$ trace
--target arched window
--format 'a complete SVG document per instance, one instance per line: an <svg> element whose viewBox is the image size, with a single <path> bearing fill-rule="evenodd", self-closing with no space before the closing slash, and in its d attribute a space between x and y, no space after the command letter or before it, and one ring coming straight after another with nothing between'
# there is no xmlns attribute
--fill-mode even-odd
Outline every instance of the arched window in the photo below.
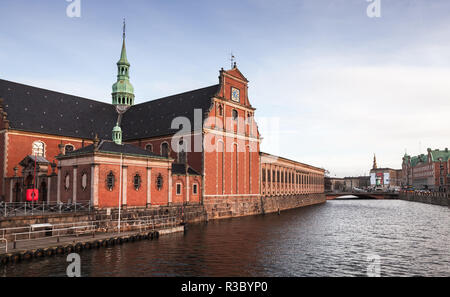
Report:
<svg viewBox="0 0 450 297"><path fill-rule="evenodd" d="M163 178L161 174L159 174L156 180L156 185L158 190L161 190L163 186Z"/></svg>
<svg viewBox="0 0 450 297"><path fill-rule="evenodd" d="M176 186L176 195L181 195L182 193L182 185L181 183L177 183Z"/></svg>
<svg viewBox="0 0 450 297"><path fill-rule="evenodd" d="M82 175L81 180L81 187L83 191L86 191L88 184L88 176L86 172L85 171Z"/></svg>
<svg viewBox="0 0 450 297"><path fill-rule="evenodd" d="M169 146L167 142L165 142L161 144L161 155L164 157L168 157L169 155Z"/></svg>
<svg viewBox="0 0 450 297"><path fill-rule="evenodd" d="M68 173L66 173L64 183L65 190L68 191L70 188L70 174Z"/></svg>
<svg viewBox="0 0 450 297"><path fill-rule="evenodd" d="M140 189L141 185L141 176L138 174L136 174L133 179L133 182L135 190L138 191Z"/></svg>
<svg viewBox="0 0 450 297"><path fill-rule="evenodd" d="M218 168L217 184L219 185L218 190L218 194L220 188L220 193L224 194L225 192L225 178L224 180L225 172L225 161L224 144L222 140L219 140L217 144L217 170Z"/></svg>
<svg viewBox="0 0 450 297"><path fill-rule="evenodd" d="M145 146L145 150L150 151L148 152L153 152L153 145L152 144L148 144Z"/></svg>
<svg viewBox="0 0 450 297"><path fill-rule="evenodd" d="M232 111L232 116L233 120L237 120L238 118L238 111L234 109Z"/></svg>
<svg viewBox="0 0 450 297"><path fill-rule="evenodd" d="M115 182L115 177L112 171L110 171L110 172L107 176L106 183L107 187L111 192L114 188Z"/></svg>
<svg viewBox="0 0 450 297"><path fill-rule="evenodd" d="M44 157L45 155L45 144L43 142L39 141L35 141L32 146L32 154L33 156L37 156Z"/></svg>
<svg viewBox="0 0 450 297"><path fill-rule="evenodd" d="M196 184L193 184L193 195L197 195L198 193L198 184L194 183Z"/></svg>

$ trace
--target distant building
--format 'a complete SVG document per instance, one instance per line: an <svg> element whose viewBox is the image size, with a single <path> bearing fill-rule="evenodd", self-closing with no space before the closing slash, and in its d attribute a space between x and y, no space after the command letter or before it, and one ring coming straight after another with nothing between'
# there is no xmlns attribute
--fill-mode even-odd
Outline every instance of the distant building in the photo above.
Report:
<svg viewBox="0 0 450 297"><path fill-rule="evenodd" d="M355 188L360 189L364 189L370 186L370 176L361 176L357 177L349 177L341 178L325 177L325 192L352 192Z"/></svg>
<svg viewBox="0 0 450 297"><path fill-rule="evenodd" d="M325 181L324 179L325 185L325 192L340 192L344 191L345 186L345 182L344 178L337 178L329 177L325 177Z"/></svg>
<svg viewBox="0 0 450 297"><path fill-rule="evenodd" d="M447 183L446 190L447 192L450 191L450 157L447 162Z"/></svg>
<svg viewBox="0 0 450 297"><path fill-rule="evenodd" d="M345 177L344 179L344 183L345 191L351 191L355 188L357 188L361 189L366 188L370 186L370 176L361 176L357 177Z"/></svg>
<svg viewBox="0 0 450 297"><path fill-rule="evenodd" d="M401 184L402 176L402 170L400 170L389 168L378 168L376 160L376 156L374 156L374 161L372 170L370 172L370 186L379 188L388 189L392 187L400 187L402 183Z"/></svg>
<svg viewBox="0 0 450 297"><path fill-rule="evenodd" d="M440 150L433 150L428 148L427 153L412 157L406 154L404 155L402 165L402 185L406 187L412 187L416 189L426 189L438 191L447 191L449 188L449 166L450 153L448 149Z"/></svg>

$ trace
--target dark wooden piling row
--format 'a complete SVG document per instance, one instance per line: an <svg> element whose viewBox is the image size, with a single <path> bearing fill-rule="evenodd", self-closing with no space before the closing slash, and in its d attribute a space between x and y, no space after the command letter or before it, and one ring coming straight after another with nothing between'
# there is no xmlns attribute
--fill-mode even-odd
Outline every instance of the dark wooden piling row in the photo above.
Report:
<svg viewBox="0 0 450 297"><path fill-rule="evenodd" d="M146 233L141 233L129 234L120 236L116 235L101 239L95 239L73 242L69 242L48 247L36 249L23 250L11 253L0 254L0 265L6 265L10 263L18 263L24 261L28 261L45 257L49 257L57 255L61 255L73 253L81 253L83 250L98 249L102 247L106 247L144 240L153 240L159 238L159 231L151 231Z"/></svg>

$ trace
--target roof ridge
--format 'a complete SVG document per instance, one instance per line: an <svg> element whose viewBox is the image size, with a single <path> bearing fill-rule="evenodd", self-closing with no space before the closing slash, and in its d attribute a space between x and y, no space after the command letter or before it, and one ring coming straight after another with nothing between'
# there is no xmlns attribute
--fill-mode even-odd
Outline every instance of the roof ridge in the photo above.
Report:
<svg viewBox="0 0 450 297"><path fill-rule="evenodd" d="M62 95L74 97L85 100L92 101L106 105L112 106L112 104L101 101L94 99L88 98L61 92L62 91L57 91L49 89L39 87L22 83L11 81L3 79L0 79L0 83L2 81L8 83L10 83L25 87L33 88L39 90L50 92Z"/></svg>
<svg viewBox="0 0 450 297"><path fill-rule="evenodd" d="M221 85L219 84L214 84L216 85L212 85L205 87L188 91L180 93L174 94L160 98L146 101L138 104L134 105L134 107L139 106L145 104L151 103L162 100L168 99L168 98L182 95L186 94L203 90L215 87L219 87Z"/></svg>

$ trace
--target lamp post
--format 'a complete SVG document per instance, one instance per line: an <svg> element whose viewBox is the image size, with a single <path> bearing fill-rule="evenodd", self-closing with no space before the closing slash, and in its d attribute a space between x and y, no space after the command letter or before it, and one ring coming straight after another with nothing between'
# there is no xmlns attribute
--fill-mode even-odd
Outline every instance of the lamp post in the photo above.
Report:
<svg viewBox="0 0 450 297"><path fill-rule="evenodd" d="M120 172L119 177L120 175L119 182L119 205L118 222L118 232L120 235L121 229L121 213L122 195L122 173L123 159L123 155L121 154L120 168Z"/></svg>

